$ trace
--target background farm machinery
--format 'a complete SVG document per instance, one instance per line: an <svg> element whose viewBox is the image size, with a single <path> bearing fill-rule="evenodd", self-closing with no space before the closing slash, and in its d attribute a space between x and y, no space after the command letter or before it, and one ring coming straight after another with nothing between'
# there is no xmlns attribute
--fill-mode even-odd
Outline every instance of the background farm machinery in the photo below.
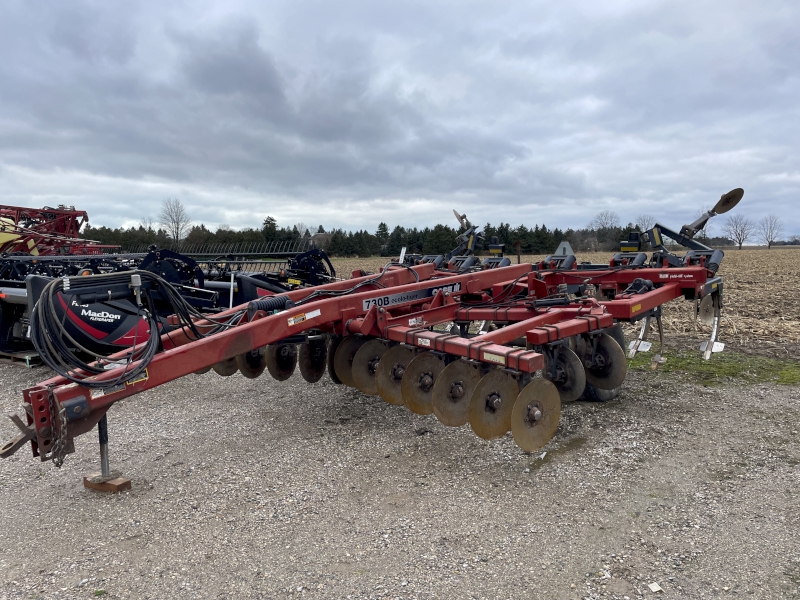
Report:
<svg viewBox="0 0 800 600"><path fill-rule="evenodd" d="M0 212L0 355L13 359L31 360L36 358L28 333L30 310L44 286L43 279L79 277L138 271L155 272L193 308L211 313L263 296L334 281L336 272L324 252L310 246L307 240L296 242L194 247L183 253L151 247L138 252L118 253L118 247L78 239L80 228L88 219L85 212L63 207L39 209L2 206ZM69 334L80 347L92 353L108 354L131 344L136 336L146 335L141 325L138 308L125 297L97 299L79 302L65 289L54 309L62 319ZM159 332L171 329L167 318L174 310L163 288L156 286L148 292L148 311L157 317ZM31 277L37 283L31 287L26 284Z"/></svg>
<svg viewBox="0 0 800 600"><path fill-rule="evenodd" d="M606 399L615 395L627 375L626 349L633 355L645 345L650 323L655 319L662 342L661 306L680 297L696 301L714 327L704 347L705 359L720 347L716 345L723 287L717 272L723 253L693 241L693 234L680 233L692 248L682 257L667 250L659 236L675 234L659 224L644 236L656 249L649 258L640 248L643 239L627 240L608 265L578 263L573 255L550 256L538 264L481 265L459 272L444 270L433 261L417 264L389 263L380 273L261 297L209 316L191 308L180 294L168 293L175 313L169 317L171 332L134 342L129 349L86 363L71 347L69 336L53 307L67 288L79 304L107 296L130 301L148 332L157 326L148 298L154 289L168 289L169 284L156 273L138 270L87 277L58 278L47 282L31 315L31 338L56 376L24 391L24 416L12 416L20 434L0 448L0 456L7 457L30 441L34 456L60 464L73 447L72 440L100 423L101 455L107 473L105 412L117 401L186 375L213 370L221 376L259 377L266 369L276 380L288 379L298 366L304 380L317 383L327 370L334 383L352 386L419 414L433 414L448 427L468 424L479 437L492 440L510 432L522 451L533 451L545 445L557 431L562 404L583 397ZM642 322L640 335L627 349L619 325L625 322ZM723 196L709 216L729 210L744 194L739 188Z"/></svg>

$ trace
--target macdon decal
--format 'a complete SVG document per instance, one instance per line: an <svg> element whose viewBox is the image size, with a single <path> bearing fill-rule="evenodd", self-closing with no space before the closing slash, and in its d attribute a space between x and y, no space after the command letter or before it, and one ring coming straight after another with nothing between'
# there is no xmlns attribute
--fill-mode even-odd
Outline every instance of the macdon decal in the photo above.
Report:
<svg viewBox="0 0 800 600"><path fill-rule="evenodd" d="M460 282L444 286L438 286L401 293L382 296L368 299L363 301L363 310L366 311L373 307L385 307L404 303L416 300L428 298L434 296L436 292L441 291L449 293L453 293L461 291L462 287Z"/></svg>
<svg viewBox="0 0 800 600"><path fill-rule="evenodd" d="M121 319L121 315L112 313L105 311L97 312L90 309L81 309L81 317L88 317L92 321L97 321L101 322L112 323L116 321Z"/></svg>

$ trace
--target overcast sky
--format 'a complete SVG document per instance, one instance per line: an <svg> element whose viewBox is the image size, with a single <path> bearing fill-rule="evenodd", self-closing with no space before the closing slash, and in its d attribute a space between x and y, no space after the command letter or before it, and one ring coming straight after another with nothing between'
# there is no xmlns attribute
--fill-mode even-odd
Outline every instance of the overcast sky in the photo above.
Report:
<svg viewBox="0 0 800 600"><path fill-rule="evenodd" d="M433 0L390 3L370 1L140 1L116 2L3 0L0 4L0 203L33 206L71 204L88 211L93 225L134 225L144 216L157 217L163 198L179 197L195 222L257 228L268 214L289 227L294 223L374 230L378 222L409 225L456 224L450 209L457 208L473 221L582 228L599 210L614 209L625 223L646 212L667 224L681 226L731 188L743 187L746 195L737 209L758 218L772 212L782 217L786 235L800 233L800 2L601 1L572 2Z"/></svg>

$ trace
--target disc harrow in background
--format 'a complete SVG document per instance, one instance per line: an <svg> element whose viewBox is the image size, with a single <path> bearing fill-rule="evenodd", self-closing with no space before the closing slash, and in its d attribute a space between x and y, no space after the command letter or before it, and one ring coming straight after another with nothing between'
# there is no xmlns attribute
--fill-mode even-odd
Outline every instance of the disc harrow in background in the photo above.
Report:
<svg viewBox="0 0 800 600"><path fill-rule="evenodd" d="M247 378L254 379L260 376L266 368L266 347L262 347L236 356L236 361L239 371Z"/></svg>
<svg viewBox="0 0 800 600"><path fill-rule="evenodd" d="M363 393L369 395L374 395L378 394L376 380L376 372L382 357L390 348L388 341L377 339L371 339L361 346L356 353L352 361L351 376L356 387Z"/></svg>
<svg viewBox="0 0 800 600"><path fill-rule="evenodd" d="M515 442L523 451L530 452L542 448L554 435L558 427L561 410L561 403L558 390L554 384L544 379L534 379L520 392L515 402L511 416L511 429Z"/></svg>
<svg viewBox="0 0 800 600"><path fill-rule="evenodd" d="M381 358L376 373L375 381L378 394L389 404L398 405L404 404L401 387L403 377L408 366L417 355L417 351L409 346L398 345L389 349Z"/></svg>
<svg viewBox="0 0 800 600"><path fill-rule="evenodd" d="M410 410L416 414L425 415L433 413L432 392L435 382L446 366L442 356L432 352L427 351L419 354L410 362L404 373L401 384L401 392L404 404Z"/></svg>
<svg viewBox="0 0 800 600"><path fill-rule="evenodd" d="M328 353L326 340L322 339L313 339L299 345L298 350L298 364L301 375L306 382L313 383L319 381L325 373Z"/></svg>
<svg viewBox="0 0 800 600"><path fill-rule="evenodd" d="M350 387L356 387L352 377L352 364L355 356L360 347L366 343L367 339L357 336L350 336L344 338L336 351L334 358L334 368L337 376L342 383Z"/></svg>
<svg viewBox="0 0 800 600"><path fill-rule="evenodd" d="M501 437L510 430L512 409L520 391L520 380L517 376L502 369L494 369L481 378L474 390L470 401L469 412L469 424L478 437L489 440Z"/></svg>
<svg viewBox="0 0 800 600"><path fill-rule="evenodd" d="M219 375L225 377L231 376L235 374L238 370L237 362L235 357L224 360L214 364L212 367L215 372Z"/></svg>
<svg viewBox="0 0 800 600"><path fill-rule="evenodd" d="M593 364L585 368L586 382L601 390L613 390L621 385L627 375L627 363L625 354L617 341L605 332L598 336L595 355ZM592 341L587 339L585 360L589 361L592 357Z"/></svg>
<svg viewBox="0 0 800 600"><path fill-rule="evenodd" d="M266 347L266 363L267 369L272 377L279 381L284 381L290 378L294 371L297 363L297 350L295 344L273 344Z"/></svg>
<svg viewBox="0 0 800 600"><path fill-rule="evenodd" d="M545 365L542 373L544 378L552 382L557 389L562 403L572 402L578 399L584 391L586 383L586 376L583 365L577 355L569 348L563 345L556 348L553 353L553 359L550 353L544 353ZM555 359L555 374L554 374L552 362Z"/></svg>
<svg viewBox="0 0 800 600"><path fill-rule="evenodd" d="M335 372L334 362L335 354L343 339L341 336L337 336L330 339L328 346L326 361L328 373L332 381L336 384L341 385L342 381L338 377Z"/></svg>
<svg viewBox="0 0 800 600"><path fill-rule="evenodd" d="M481 378L481 367L479 363L463 360L456 360L445 367L436 380L431 394L434 414L440 422L447 426L455 427L463 425L469 422L469 407L472 394Z"/></svg>

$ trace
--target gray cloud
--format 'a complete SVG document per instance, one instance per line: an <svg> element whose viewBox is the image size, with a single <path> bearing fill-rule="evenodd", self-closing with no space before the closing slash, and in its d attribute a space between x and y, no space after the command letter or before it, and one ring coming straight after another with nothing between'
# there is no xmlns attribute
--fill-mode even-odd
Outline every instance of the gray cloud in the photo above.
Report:
<svg viewBox="0 0 800 600"><path fill-rule="evenodd" d="M181 197L196 221L255 227L269 213L286 224L299 221L351 228L373 228L380 220L421 226L447 220L450 206L458 206L476 220L580 227L602 208L616 210L625 222L645 211L678 225L733 186L747 189L743 209L757 217L772 212L782 215L788 233L800 233L797 109L800 6L777 2L768 10L758 3L578 3L567 6L529 3L406 3L389 7L359 1L263 3L250 2L165 4L144 0L120 7L92 1L36 3L9 0L0 11L0 196L3 202L34 205L67 201L90 211L93 222L116 226L157 214L163 197Z"/></svg>

